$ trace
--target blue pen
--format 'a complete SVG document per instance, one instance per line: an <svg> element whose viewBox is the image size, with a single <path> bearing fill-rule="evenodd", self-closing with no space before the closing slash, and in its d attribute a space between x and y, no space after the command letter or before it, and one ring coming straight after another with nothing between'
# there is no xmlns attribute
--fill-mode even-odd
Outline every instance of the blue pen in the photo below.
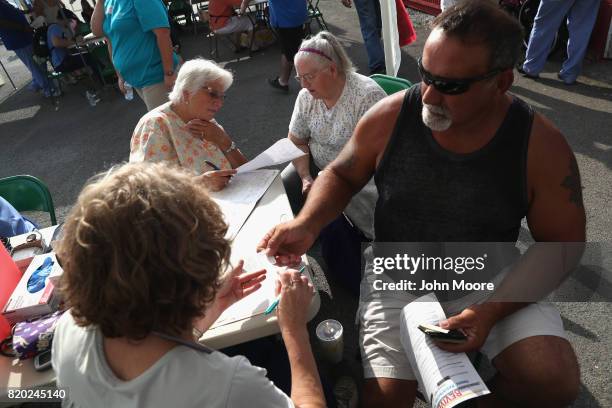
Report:
<svg viewBox="0 0 612 408"><path fill-rule="evenodd" d="M213 163L207 160L205 160L205 163L209 166L213 168L214 170L218 171L221 169Z"/></svg>
<svg viewBox="0 0 612 408"><path fill-rule="evenodd" d="M277 297L264 312L264 315L268 315L272 313L277 307L280 301L281 296L280 293ZM303 265L298 271L301 275L305 269L306 265Z"/></svg>

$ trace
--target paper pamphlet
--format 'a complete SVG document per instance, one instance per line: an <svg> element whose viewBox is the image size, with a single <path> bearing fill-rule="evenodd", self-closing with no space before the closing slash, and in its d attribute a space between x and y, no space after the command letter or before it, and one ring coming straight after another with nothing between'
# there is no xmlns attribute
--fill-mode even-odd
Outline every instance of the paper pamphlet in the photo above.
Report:
<svg viewBox="0 0 612 408"><path fill-rule="evenodd" d="M445 314L435 295L431 293L410 303L402 309L400 324L400 339L419 382L420 387L425 397L433 408L451 408L467 400L483 395L489 394L490 392L476 371L465 353L450 353L438 348L433 341L418 329L418 325L424 323L437 325L439 321L446 318Z"/></svg>
<svg viewBox="0 0 612 408"><path fill-rule="evenodd" d="M239 174L256 170L261 168L284 163L292 160L306 154L298 148L287 137L279 140L270 147L250 161L237 168L237 173Z"/></svg>
<svg viewBox="0 0 612 408"><path fill-rule="evenodd" d="M211 193L211 196L219 206L224 214L224 218L229 227L225 238L233 239L238 233L255 207L258 201L265 193L276 177L279 172L278 170L258 170L256 171L235 175L226 188L220 191Z"/></svg>
<svg viewBox="0 0 612 408"><path fill-rule="evenodd" d="M284 267L278 267L270 263L267 258L263 253L253 253L252 255L244 259L244 271L252 272L262 269L267 269L266 278L262 283L262 287L252 294L242 299L224 311L211 328L217 327L250 317L258 314L262 314L271 303L276 299L275 288L275 283L278 277L278 273L284 269Z"/></svg>

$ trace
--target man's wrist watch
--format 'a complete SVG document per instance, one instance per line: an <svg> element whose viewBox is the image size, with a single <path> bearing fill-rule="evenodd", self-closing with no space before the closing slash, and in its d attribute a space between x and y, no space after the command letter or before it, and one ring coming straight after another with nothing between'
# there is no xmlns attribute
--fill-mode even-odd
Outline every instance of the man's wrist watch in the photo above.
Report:
<svg viewBox="0 0 612 408"><path fill-rule="evenodd" d="M11 251L11 255L14 256L16 252L29 248L39 248L39 253L43 253L46 249L46 245L43 238L41 232L35 231L28 235L25 242L20 244L13 247Z"/></svg>
<svg viewBox="0 0 612 408"><path fill-rule="evenodd" d="M234 150L236 150L237 146L235 142L233 141L232 141L229 148L223 151L224 154L228 154L232 152Z"/></svg>

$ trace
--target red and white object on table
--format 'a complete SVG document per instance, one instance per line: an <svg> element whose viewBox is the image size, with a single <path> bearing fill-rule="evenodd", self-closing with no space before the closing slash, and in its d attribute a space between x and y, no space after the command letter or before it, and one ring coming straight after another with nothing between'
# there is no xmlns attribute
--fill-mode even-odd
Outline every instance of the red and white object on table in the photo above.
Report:
<svg viewBox="0 0 612 408"><path fill-rule="evenodd" d="M21 272L3 245L0 245L0 305L4 310L4 307L20 280L22 276ZM5 338L10 334L11 328L9 322L0 314L0 340Z"/></svg>
<svg viewBox="0 0 612 408"><path fill-rule="evenodd" d="M53 253L49 253L35 256L26 271L22 276L3 309L2 313L8 322L12 324L21 321L37 317L51 313L57 310L60 302L60 298L59 294L49 276L56 276L61 274L61 268L58 264ZM42 271L45 267L45 263L49 264L49 270Z"/></svg>

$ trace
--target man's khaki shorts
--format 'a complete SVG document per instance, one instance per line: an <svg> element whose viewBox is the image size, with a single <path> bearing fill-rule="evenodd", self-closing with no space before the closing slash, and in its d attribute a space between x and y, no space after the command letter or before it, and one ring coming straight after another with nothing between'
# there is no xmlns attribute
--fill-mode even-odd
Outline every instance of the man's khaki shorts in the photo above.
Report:
<svg viewBox="0 0 612 408"><path fill-rule="evenodd" d="M360 340L364 374L365 378L383 377L388 378L411 380L416 379L400 340L400 314L403 307L407 304L405 300L390 297L375 299L368 299L361 303L359 314L360 326ZM561 318L558 310L550 303L535 303L527 306L498 322L492 329L485 343L480 351L491 360L512 344L529 337L545 335L566 338Z"/></svg>

